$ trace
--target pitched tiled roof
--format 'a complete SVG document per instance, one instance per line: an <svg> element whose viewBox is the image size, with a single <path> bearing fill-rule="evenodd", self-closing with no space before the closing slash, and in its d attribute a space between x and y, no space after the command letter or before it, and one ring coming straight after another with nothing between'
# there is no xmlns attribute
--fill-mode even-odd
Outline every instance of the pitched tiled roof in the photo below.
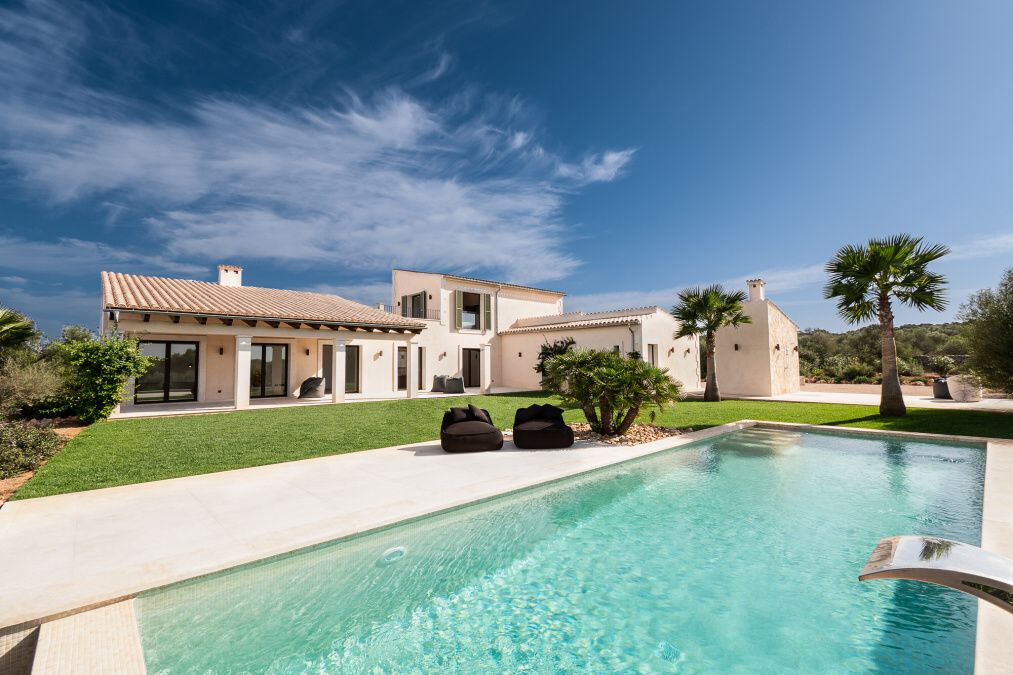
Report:
<svg viewBox="0 0 1013 675"><path fill-rule="evenodd" d="M660 310L657 306L640 307L594 312L586 312L580 311L518 319L511 327L511 329L543 327L548 327L579 322L586 322L607 320L651 315Z"/></svg>
<svg viewBox="0 0 1013 675"><path fill-rule="evenodd" d="M102 271L103 304L105 309L175 313L205 316L330 323L343 323L352 325L422 329L425 324L333 295L317 293L243 286L224 286L210 282L115 273Z"/></svg>
<svg viewBox="0 0 1013 675"><path fill-rule="evenodd" d="M462 281L479 283L538 292L551 294L561 296L566 296L564 292L560 291L528 286L517 284L484 279L439 272L432 272L402 268L394 268L395 271L411 272L421 274L429 274Z"/></svg>
<svg viewBox="0 0 1013 675"><path fill-rule="evenodd" d="M563 322L547 324L541 324L530 326L516 326L499 332L501 334L511 334L563 330L579 329L616 326L634 325L640 322L639 318L626 316L592 320Z"/></svg>

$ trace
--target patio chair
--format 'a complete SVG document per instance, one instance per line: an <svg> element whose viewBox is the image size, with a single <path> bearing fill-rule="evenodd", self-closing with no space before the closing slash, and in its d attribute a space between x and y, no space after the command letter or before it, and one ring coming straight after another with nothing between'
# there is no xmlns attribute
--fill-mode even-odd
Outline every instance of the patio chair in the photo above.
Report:
<svg viewBox="0 0 1013 675"><path fill-rule="evenodd" d="M447 377L445 385L445 393L457 393L464 394L465 390L463 378L457 377Z"/></svg>
<svg viewBox="0 0 1013 675"><path fill-rule="evenodd" d="M300 385L299 398L319 398L325 396L324 378L320 377L309 377Z"/></svg>
<svg viewBox="0 0 1013 675"><path fill-rule="evenodd" d="M444 414L441 429L441 447L447 452L453 453L498 450L503 447L503 436L501 431L493 425L489 412L470 404L467 408L452 408Z"/></svg>
<svg viewBox="0 0 1013 675"><path fill-rule="evenodd" d="M447 375L435 375L433 379L432 392L444 392L446 389Z"/></svg>
<svg viewBox="0 0 1013 675"><path fill-rule="evenodd" d="M563 409L548 404L544 405L536 404L516 410L513 431L513 441L518 448L531 449L553 449L570 447L574 442L574 434L572 429L563 421Z"/></svg>

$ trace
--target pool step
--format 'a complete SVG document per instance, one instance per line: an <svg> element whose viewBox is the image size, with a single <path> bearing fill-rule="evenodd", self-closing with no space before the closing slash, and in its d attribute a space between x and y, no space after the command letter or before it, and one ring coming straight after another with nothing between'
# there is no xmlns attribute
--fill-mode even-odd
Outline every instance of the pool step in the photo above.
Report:
<svg viewBox="0 0 1013 675"><path fill-rule="evenodd" d="M134 607L134 601L130 599L72 615L42 624L39 630L32 675L76 674L113 675L144 675L146 671Z"/></svg>

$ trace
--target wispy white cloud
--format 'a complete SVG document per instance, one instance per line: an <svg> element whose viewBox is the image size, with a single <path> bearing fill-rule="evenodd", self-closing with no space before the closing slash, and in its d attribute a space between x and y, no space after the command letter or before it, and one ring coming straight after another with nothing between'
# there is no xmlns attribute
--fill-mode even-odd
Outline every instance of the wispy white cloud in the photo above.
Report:
<svg viewBox="0 0 1013 675"><path fill-rule="evenodd" d="M356 284L323 284L303 289L308 291L338 295L344 298L372 306L378 303L389 304L391 300L391 283L375 281Z"/></svg>
<svg viewBox="0 0 1013 675"><path fill-rule="evenodd" d="M92 21L83 5L35 0L25 12L3 11L0 20L0 116L0 157L23 176L27 183L60 203L92 198L116 203L113 222L123 210L146 215L151 234L173 255L194 259L274 260L288 265L327 264L342 270L375 272L395 264L462 271L488 270L509 281L532 283L565 277L581 262L564 245L571 232L562 215L566 195L589 184L615 180L628 168L634 150L607 150L572 163L532 142L535 130L517 128L523 117L521 103L489 96L462 96L444 105L432 105L394 89L364 101L342 90L331 107L278 107L234 99L208 98L179 103L179 109L164 114L139 102L88 89L78 71ZM430 76L442 76L453 60L444 53ZM50 87L49 70L59 74L59 87Z"/></svg>
<svg viewBox="0 0 1013 675"><path fill-rule="evenodd" d="M714 280L692 282L666 288L639 291L635 290L567 296L566 309L586 311L656 305L667 308L675 304L679 292L687 288L712 284ZM762 278L766 282L765 289L768 296L816 286L823 283L825 276L823 265L807 265L794 268L771 268L717 281L727 288L744 290L747 279Z"/></svg>
<svg viewBox="0 0 1013 675"><path fill-rule="evenodd" d="M117 271L157 274L195 275L204 276L207 271L206 267L182 262L162 256L139 253L97 242L70 238L64 238L51 241L37 241L15 236L0 236L0 270L23 272L36 279L42 277L93 276L97 281L100 270L113 268ZM22 277L3 277L8 281L15 278L27 281Z"/></svg>
<svg viewBox="0 0 1013 675"><path fill-rule="evenodd" d="M8 306L28 314L45 334L52 337L58 336L65 325L84 325L96 330L99 322L100 306L99 296L82 290L59 288L25 288L0 284L0 306Z"/></svg>
<svg viewBox="0 0 1013 675"><path fill-rule="evenodd" d="M1013 232L1005 232L986 236L976 237L966 242L958 243L951 245L951 253L947 258L951 260L965 260L1013 253Z"/></svg>

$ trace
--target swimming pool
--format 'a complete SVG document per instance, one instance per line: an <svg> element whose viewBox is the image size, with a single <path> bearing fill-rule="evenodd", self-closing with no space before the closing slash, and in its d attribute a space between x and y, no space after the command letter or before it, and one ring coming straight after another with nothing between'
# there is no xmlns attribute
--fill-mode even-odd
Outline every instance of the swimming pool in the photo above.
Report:
<svg viewBox="0 0 1013 675"><path fill-rule="evenodd" d="M518 671L767 672L859 672L877 670L970 672L973 668L976 601L956 592L911 582L858 583L857 574L878 539L894 533L932 534L979 544L985 455L983 446L915 441L904 438L750 428L533 489L143 594L136 604L148 672L434 672Z"/></svg>

